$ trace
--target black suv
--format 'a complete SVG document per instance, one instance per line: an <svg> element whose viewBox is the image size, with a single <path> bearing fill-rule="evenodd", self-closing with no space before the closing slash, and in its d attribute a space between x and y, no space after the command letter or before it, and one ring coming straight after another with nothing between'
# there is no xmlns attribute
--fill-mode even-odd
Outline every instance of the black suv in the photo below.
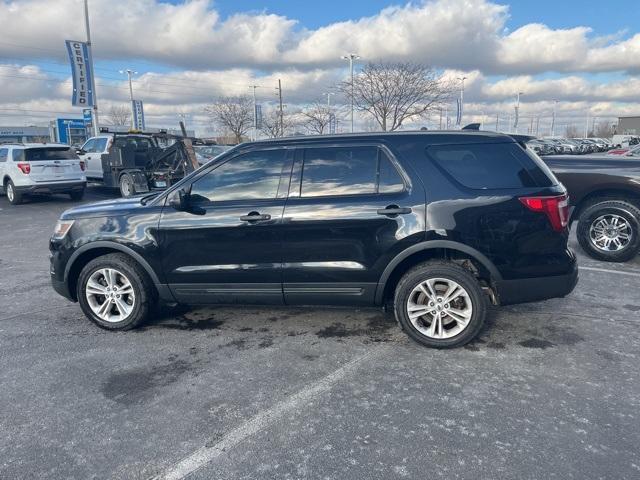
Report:
<svg viewBox="0 0 640 480"><path fill-rule="evenodd" d="M209 304L332 305L394 305L396 319L409 336L425 345L442 348L463 345L477 335L485 319L487 302L503 305L566 296L577 283L576 257L567 247L567 196L564 188L540 159L515 138L507 135L464 131L360 134L279 139L243 144L216 158L162 194L96 203L71 209L62 214L50 243L52 283L60 294L80 304L86 316L104 329L121 330L135 327L149 317L158 303Z"/></svg>

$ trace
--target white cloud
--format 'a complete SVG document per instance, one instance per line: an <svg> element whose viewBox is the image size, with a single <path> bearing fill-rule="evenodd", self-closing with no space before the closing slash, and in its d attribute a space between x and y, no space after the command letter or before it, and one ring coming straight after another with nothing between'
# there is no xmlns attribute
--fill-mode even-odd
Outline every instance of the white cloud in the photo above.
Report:
<svg viewBox="0 0 640 480"><path fill-rule="evenodd" d="M313 30L304 29L293 19L269 13L239 13L223 20L210 0L191 0L175 5L155 0L95 0L90 3L96 57L107 59L140 59L193 69L232 68L256 68L270 70L291 66L304 69L341 65L340 55L354 50L365 59L402 59L426 62L441 68L478 69L486 73L524 73L640 70L640 34L625 39L620 36L593 37L591 28L586 26L558 29L535 23L524 25L510 33L504 33L509 7L486 0L428 0L384 9L374 16L335 23ZM83 38L81 3L75 0L21 0L0 3L0 16L3 20L3 38L12 44L0 42L0 56L36 58L53 55L63 59L63 40L70 37ZM21 48L14 45L28 45L36 48Z"/></svg>

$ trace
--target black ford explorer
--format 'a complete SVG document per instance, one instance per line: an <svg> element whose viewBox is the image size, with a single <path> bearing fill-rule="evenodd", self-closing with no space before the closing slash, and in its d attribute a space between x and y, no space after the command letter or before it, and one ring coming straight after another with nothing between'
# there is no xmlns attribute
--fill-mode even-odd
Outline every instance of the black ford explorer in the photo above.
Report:
<svg viewBox="0 0 640 480"><path fill-rule="evenodd" d="M443 348L463 345L476 336L485 320L487 302L503 305L566 296L577 283L576 256L567 248L567 192L545 165L514 136L473 131L358 134L279 139L243 144L220 156L163 193L145 197L99 202L64 211L50 243L52 283L59 294L79 303L87 317L101 327L113 330L131 329L151 317L158 302L190 304L345 305L392 305L398 322L409 336L424 345Z"/></svg>

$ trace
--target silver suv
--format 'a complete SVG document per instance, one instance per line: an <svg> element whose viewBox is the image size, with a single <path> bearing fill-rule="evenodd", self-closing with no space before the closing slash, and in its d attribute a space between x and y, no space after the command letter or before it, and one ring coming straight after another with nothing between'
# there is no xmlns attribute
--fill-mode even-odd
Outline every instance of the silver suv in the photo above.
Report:
<svg viewBox="0 0 640 480"><path fill-rule="evenodd" d="M15 205L21 203L25 195L61 193L69 194L73 200L79 200L83 197L86 185L85 167L73 148L63 144L43 143L27 143L23 144L0 144L0 174L1 184L9 202Z"/></svg>

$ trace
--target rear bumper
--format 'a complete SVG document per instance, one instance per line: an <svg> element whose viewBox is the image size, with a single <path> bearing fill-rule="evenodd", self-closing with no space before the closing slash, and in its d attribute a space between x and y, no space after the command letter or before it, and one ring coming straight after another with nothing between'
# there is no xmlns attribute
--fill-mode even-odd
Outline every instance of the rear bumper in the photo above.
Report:
<svg viewBox="0 0 640 480"><path fill-rule="evenodd" d="M77 191L84 189L86 186L87 181L75 181L77 182L50 183L36 184L24 186L15 186L16 191L23 194L47 194Z"/></svg>
<svg viewBox="0 0 640 480"><path fill-rule="evenodd" d="M574 262L573 269L570 273L564 275L532 278L513 280L503 280L496 282L496 289L500 305L505 305L532 302L554 298L564 297L573 291L578 281L578 267Z"/></svg>

